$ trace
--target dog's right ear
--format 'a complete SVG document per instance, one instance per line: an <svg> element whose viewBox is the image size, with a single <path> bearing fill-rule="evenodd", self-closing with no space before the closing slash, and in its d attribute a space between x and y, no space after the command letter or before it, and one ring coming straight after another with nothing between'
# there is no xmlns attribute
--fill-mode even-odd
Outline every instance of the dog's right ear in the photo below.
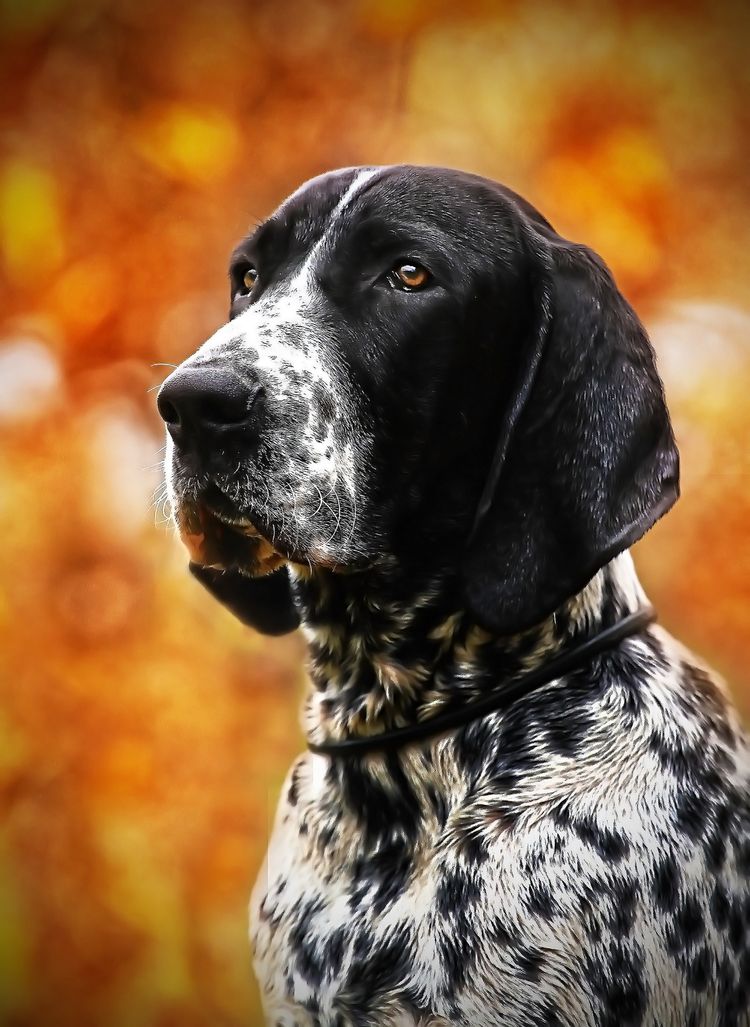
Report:
<svg viewBox="0 0 750 1027"><path fill-rule="evenodd" d="M263 577L251 578L234 571L224 571L191 563L189 567L191 573L213 596L244 624L266 635L282 635L294 630L299 626L300 620L292 600L288 573L285 567Z"/></svg>

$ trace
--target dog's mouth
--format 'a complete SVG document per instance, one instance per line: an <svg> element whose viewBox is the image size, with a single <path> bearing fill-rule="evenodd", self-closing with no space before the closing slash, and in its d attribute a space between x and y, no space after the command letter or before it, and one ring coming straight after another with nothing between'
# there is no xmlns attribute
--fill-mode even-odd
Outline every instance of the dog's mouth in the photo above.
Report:
<svg viewBox="0 0 750 1027"><path fill-rule="evenodd" d="M199 501L187 501L180 504L175 513L175 519L181 540L186 547L192 562L207 567L228 570L238 570L249 576L262 576L270 573L282 565L286 558L265 538L251 521L245 518L232 518L218 512Z"/></svg>

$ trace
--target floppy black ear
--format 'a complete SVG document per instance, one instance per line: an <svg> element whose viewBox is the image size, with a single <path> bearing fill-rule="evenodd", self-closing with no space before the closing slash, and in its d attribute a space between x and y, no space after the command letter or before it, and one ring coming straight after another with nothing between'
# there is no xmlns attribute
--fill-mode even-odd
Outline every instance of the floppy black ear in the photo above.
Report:
<svg viewBox="0 0 750 1027"><path fill-rule="evenodd" d="M295 630L299 625L299 617L292 601L288 573L285 567L263 577L249 578L235 571L223 571L190 563L189 568L194 577L221 603L243 623L262 633L270 635L281 635Z"/></svg>
<svg viewBox="0 0 750 1027"><path fill-rule="evenodd" d="M463 567L467 603L480 623L497 632L513 633L538 623L586 585L599 568L642 536L675 502L679 494L679 460L652 347L635 313L619 292L605 264L591 251L558 238L546 238L529 228L528 233L534 283L535 324L521 352L518 381L504 421Z"/></svg>

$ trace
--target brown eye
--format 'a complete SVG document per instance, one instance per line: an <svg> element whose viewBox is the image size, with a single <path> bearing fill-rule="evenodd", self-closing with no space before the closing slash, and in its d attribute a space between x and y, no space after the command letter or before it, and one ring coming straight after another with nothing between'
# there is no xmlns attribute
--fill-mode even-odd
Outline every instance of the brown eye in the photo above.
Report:
<svg viewBox="0 0 750 1027"><path fill-rule="evenodd" d="M258 272L255 268L251 267L245 271L243 278L243 284L247 292L251 292L258 280Z"/></svg>
<svg viewBox="0 0 750 1027"><path fill-rule="evenodd" d="M427 284L431 277L429 271L421 265L410 262L404 262L396 265L391 273L394 286L409 291L415 291L422 288Z"/></svg>

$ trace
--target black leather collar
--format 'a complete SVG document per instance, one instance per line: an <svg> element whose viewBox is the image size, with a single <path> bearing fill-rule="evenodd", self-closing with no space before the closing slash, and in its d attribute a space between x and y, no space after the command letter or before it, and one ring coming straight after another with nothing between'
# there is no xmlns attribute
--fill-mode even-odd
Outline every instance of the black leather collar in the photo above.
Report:
<svg viewBox="0 0 750 1027"><path fill-rule="evenodd" d="M639 632L656 620L656 611L649 606L640 609L567 651L559 653L548 662L508 682L506 686L457 709L448 711L427 720L370 736L358 736L339 741L316 743L308 740L308 748L314 753L333 756L357 755L377 751L392 751L410 742L423 740L464 725L493 712L504 711L518 700L544 685L581 666L591 658L611 648L624 639Z"/></svg>

